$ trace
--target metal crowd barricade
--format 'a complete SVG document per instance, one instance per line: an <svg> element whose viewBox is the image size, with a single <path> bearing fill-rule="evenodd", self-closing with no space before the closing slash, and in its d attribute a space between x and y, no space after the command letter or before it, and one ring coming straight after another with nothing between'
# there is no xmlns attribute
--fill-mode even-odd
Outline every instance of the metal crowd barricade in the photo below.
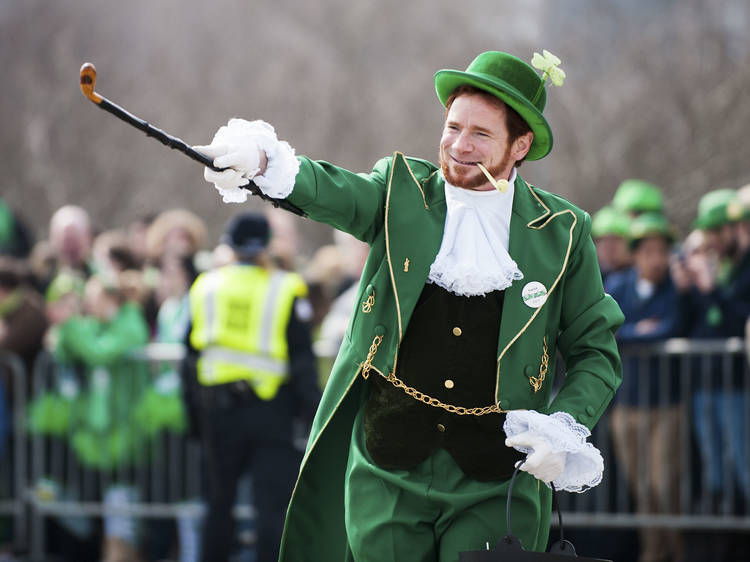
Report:
<svg viewBox="0 0 750 562"><path fill-rule="evenodd" d="M31 554L33 560L42 559L48 550L45 541L45 521L52 517L64 526L75 523L80 531L87 519L117 515L137 518L197 518L203 515L200 452L199 444L180 434L166 432L144 444L136 462L125 461L103 468L92 468L73 445L73 440L79 437L72 426L61 435L31 433L31 461L30 480L26 498L31 507ZM86 382L77 374L64 369L47 353L42 353L36 362L33 375L33 400L48 393L61 393L72 398L86 392ZM150 384L166 370L177 370L185 352L183 345L152 344L132 353L127 359L134 374L147 367L146 384ZM143 390L143 378L134 375L130 386L125 387L125 396L119 396L120 400L130 401L134 407ZM133 492L127 502L107 502L108 493L114 486ZM252 517L252 507L243 505L236 508L235 513L240 518Z"/></svg>
<svg viewBox="0 0 750 562"><path fill-rule="evenodd" d="M596 426L591 439L606 459L603 483L583 494L559 494L567 526L590 528L633 528L657 526L685 529L750 531L750 486L748 454L750 447L750 378L743 339L724 340L669 340L656 344L622 347L621 354L626 373L638 379L636 407L644 423L634 435L632 450L617 450L612 437L612 415L619 405L615 400ZM181 435L164 435L149 444L142 463L93 471L83 466L71 448L69 433L58 437L31 435L31 466L24 464L28 435L14 433L13 493L11 499L0 503L1 512L13 514L16 519L16 535L21 541L28 526L24 517L23 500L31 506L31 540L33 560L44 558L44 520L51 517L66 519L126 514L139 518L201 517L203 508L194 500L202 494L199 446ZM679 465L677 474L661 473L674 480L675 496L665 498L675 509L643 509L643 499L649 496L650 461L648 420L675 403L679 405L679 436L665 444L663 472ZM175 368L185 353L181 345L152 344L132 355L133 366L147 366L151 380L166 368ZM34 398L59 387L61 372L50 356L44 353L37 360L32 378ZM138 496L126 504L113 505L103 501L108 487L116 482L137 490ZM718 453L712 454L698 444L696 420L716 420L714 447ZM16 389L24 389L23 370L19 363L0 354L0 365L12 371ZM21 431L24 425L25 394L14 393L16 416L15 431ZM253 517L251 505L237 505L234 515L243 519ZM635 475L628 476L622 455L634 456Z"/></svg>
<svg viewBox="0 0 750 562"><path fill-rule="evenodd" d="M696 340L672 339L659 343L626 346L621 349L625 376L637 377L637 401L630 405L630 414L642 421L627 450L616 450L612 431L617 409L624 404L616 399L594 429L591 440L601 451L605 461L604 479L599 486L582 494L560 494L566 525L584 527L638 528L645 527L735 531L750 531L750 378L744 341L738 338L723 340ZM678 420L674 439L663 439L662 462L656 460L653 448L649 443L658 429L648 425L671 408ZM635 474L629 475L623 459L635 466Z"/></svg>
<svg viewBox="0 0 750 562"><path fill-rule="evenodd" d="M24 500L24 491L26 487L27 459L26 441L23 426L23 420L26 407L26 369L18 356L7 352L0 352L0 377L5 403L5 410L8 433L2 436L3 440L0 467L0 516L12 518L13 524L13 539L15 547L22 548L26 547L27 529L27 512Z"/></svg>

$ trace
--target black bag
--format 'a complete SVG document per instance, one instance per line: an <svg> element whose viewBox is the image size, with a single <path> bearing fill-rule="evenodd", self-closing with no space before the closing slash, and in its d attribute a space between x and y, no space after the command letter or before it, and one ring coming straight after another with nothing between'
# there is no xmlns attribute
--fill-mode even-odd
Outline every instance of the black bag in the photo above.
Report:
<svg viewBox="0 0 750 562"><path fill-rule="evenodd" d="M555 490L553 485L553 502L557 508L560 530L560 540L551 546L549 552L535 552L523 550L520 540L511 534L510 515L511 497L514 480L520 467L520 462L512 476L508 491L508 496L506 502L506 535L499 540L493 551L489 547L485 550L467 551L459 553L459 562L570 562L571 558L583 562L613 562L609 560L578 556L572 543L564 539L561 511L558 504Z"/></svg>

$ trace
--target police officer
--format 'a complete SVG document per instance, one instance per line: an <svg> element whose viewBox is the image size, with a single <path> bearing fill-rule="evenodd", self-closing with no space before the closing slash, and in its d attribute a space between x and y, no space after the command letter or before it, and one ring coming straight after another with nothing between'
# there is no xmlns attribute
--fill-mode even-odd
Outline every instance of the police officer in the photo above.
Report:
<svg viewBox="0 0 750 562"><path fill-rule="evenodd" d="M214 562L228 559L234 535L233 507L239 479L246 470L251 471L257 534L257 560L261 562L276 560L287 506L302 455L293 445L294 418L311 423L319 398L315 358L312 350L309 320L311 316L306 287L300 275L273 269L266 250L270 236L269 224L263 215L248 213L238 216L229 222L222 241L233 249L237 261L199 275L190 291L191 328L188 337L189 355L183 373L187 380L187 399L193 425L200 437L205 458L208 509L204 525L202 560Z"/></svg>

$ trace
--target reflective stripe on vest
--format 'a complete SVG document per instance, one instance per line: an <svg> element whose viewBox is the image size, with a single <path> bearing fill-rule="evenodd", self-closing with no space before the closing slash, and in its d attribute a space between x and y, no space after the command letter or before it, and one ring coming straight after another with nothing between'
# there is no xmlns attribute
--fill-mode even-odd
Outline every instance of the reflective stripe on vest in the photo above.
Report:
<svg viewBox="0 0 750 562"><path fill-rule="evenodd" d="M245 380L249 383L259 398L269 400L275 397L281 385L288 380L288 362L276 360L272 358L240 352L223 348L211 348L203 351L199 360L199 381L205 386Z"/></svg>
<svg viewBox="0 0 750 562"><path fill-rule="evenodd" d="M294 298L306 295L306 287L298 275L278 271L270 272L254 266L229 266L203 274L194 284L190 294L193 328L190 337L192 345L202 352L197 365L199 382L207 386L247 380L261 399L270 400L275 396L279 388L288 378L288 349L286 339L286 330L292 311Z"/></svg>

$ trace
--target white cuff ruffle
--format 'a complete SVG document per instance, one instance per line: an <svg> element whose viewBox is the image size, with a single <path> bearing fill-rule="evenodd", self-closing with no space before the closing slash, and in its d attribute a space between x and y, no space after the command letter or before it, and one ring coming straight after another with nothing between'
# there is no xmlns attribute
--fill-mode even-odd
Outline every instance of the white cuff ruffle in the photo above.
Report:
<svg viewBox="0 0 750 562"><path fill-rule="evenodd" d="M556 489L580 493L599 484L602 478L604 465L600 451L586 440L591 434L588 428L577 422L569 413L557 412L547 415L531 410L515 410L507 413L503 428L508 438L530 431L545 439L554 452L567 452L564 470L560 476L552 481ZM527 454L533 451L527 447L515 447L520 451Z"/></svg>
<svg viewBox="0 0 750 562"><path fill-rule="evenodd" d="M292 192L296 176L299 170L299 162L296 157L294 149L285 141L279 141L273 126L262 120L248 121L244 119L234 118L229 120L228 124L220 128L214 138L214 142L223 142L227 144L239 144L248 145L253 144L265 152L268 161L264 176L257 175L257 168L243 172L242 177L255 183L265 195L275 198L285 198ZM246 201L249 192L241 187L225 188L216 185L217 189L222 196L224 202L240 203Z"/></svg>
<svg viewBox="0 0 750 562"><path fill-rule="evenodd" d="M263 193L273 198L282 199L290 195L294 188L296 176L301 165L295 155L295 151L288 142L275 139L274 142L264 142L260 146L266 153L268 163L264 174L255 176L253 180Z"/></svg>

